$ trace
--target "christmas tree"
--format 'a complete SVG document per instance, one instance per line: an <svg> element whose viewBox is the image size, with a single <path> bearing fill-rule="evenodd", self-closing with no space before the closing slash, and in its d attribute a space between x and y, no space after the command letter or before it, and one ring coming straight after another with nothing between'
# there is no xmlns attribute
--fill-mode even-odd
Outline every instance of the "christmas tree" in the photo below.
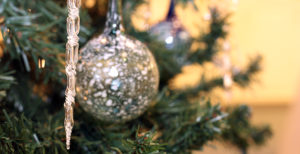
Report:
<svg viewBox="0 0 300 154"><path fill-rule="evenodd" d="M219 40L226 40L228 32L224 27L228 26L228 15L222 14L218 8L211 7L208 30L198 37L185 40L176 40L177 33L163 41L157 35L153 36L154 31L139 31L133 26L131 18L137 7L146 2L137 0L127 0L122 3L123 21L126 34L133 37L147 45L156 60L160 76L158 91L151 104L143 114L131 120L117 123L100 120L76 102L74 109L74 124L71 143L71 148L68 152L65 146L64 115L63 104L65 100L65 92L67 79L65 73L65 46L67 34L66 23L68 12L65 1L49 0L0 0L0 24L1 28L0 43L0 100L1 104L0 119L0 153L190 153L194 150L199 150L210 141L219 140L229 143L246 153L249 146L262 144L272 135L269 126L253 126L249 121L251 111L249 107L244 105L229 107L223 107L207 94L216 88L230 89L231 81L237 86L244 88L249 86L253 78L260 70L261 57L257 56L251 59L247 67L237 70L230 68L226 70L225 75L221 75L211 78L205 78L205 73L198 75L203 77L196 86L178 89L171 86L170 82L183 71L183 67L193 64L203 65L213 62L217 54L222 51ZM88 41L94 37L96 32L101 32L105 22L105 17L95 13L95 9L88 9L83 6L80 12L80 47L84 46ZM194 1L178 0L173 5L190 3ZM169 12L167 21L173 22L173 14ZM194 49L190 48L194 44L201 46ZM152 29L161 29L160 25ZM180 27L175 32L183 31ZM230 78L225 78L227 72ZM106 5L107 1L102 5Z"/></svg>

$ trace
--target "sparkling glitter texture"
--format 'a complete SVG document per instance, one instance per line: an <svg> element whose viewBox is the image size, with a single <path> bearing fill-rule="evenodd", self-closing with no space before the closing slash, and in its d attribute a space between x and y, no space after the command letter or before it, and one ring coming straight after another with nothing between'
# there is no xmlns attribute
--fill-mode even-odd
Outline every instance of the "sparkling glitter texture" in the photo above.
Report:
<svg viewBox="0 0 300 154"><path fill-rule="evenodd" d="M107 17L106 27L104 31L100 36L89 41L81 51L77 68L78 73L77 78L77 88L79 104L83 107L83 109L98 118L104 121L115 122L124 122L135 118L144 112L150 104L158 89L159 75L155 59L146 46L140 42L125 35L124 36L121 21L121 17L119 14L120 2L117 0L111 0Z"/></svg>

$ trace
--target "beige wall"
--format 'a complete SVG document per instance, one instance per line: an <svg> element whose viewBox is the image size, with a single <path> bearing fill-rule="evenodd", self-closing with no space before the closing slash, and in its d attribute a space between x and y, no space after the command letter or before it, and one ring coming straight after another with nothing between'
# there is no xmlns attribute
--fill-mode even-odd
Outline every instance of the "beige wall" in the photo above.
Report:
<svg viewBox="0 0 300 154"><path fill-rule="evenodd" d="M300 32L300 0L262 0L258 1L248 0L240 0L237 11L233 17L232 30L231 32L235 50L234 51L236 55L241 55L245 56L250 55L253 53L260 53L264 56L263 71L260 76L260 83L256 85L250 90L236 92L235 98L234 100L239 101L244 99L254 103L262 103L266 104L273 103L291 103L295 97L300 75L300 44L299 40Z"/></svg>

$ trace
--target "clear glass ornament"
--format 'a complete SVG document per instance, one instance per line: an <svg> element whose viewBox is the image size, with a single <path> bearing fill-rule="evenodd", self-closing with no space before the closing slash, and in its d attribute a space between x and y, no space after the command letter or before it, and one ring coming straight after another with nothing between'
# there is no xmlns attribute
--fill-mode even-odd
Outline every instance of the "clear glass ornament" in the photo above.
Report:
<svg viewBox="0 0 300 154"><path fill-rule="evenodd" d="M166 48L171 50L174 49L183 48L187 48L187 45L190 40L190 35L183 27L180 22L177 18L175 14L175 1L171 0L170 6L166 19L150 28L149 33L158 40L164 43Z"/></svg>
<svg viewBox="0 0 300 154"><path fill-rule="evenodd" d="M129 37L124 34L121 22L120 9L121 7L120 0L111 0L109 6L109 11L107 16L106 27L101 35L89 41L80 52L77 68L77 97L80 105L85 111L104 121L115 122L124 122L137 117L145 111L152 101L158 90L159 74L156 62L152 54L144 44L139 41Z"/></svg>

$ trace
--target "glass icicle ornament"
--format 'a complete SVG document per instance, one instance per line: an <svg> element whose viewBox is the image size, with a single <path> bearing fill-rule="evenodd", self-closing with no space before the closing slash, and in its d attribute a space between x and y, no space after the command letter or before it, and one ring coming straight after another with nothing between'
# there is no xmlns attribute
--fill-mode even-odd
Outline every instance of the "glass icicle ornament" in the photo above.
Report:
<svg viewBox="0 0 300 154"><path fill-rule="evenodd" d="M159 75L156 62L152 54L145 45L139 41L129 37L124 34L121 22L121 18L120 14L121 4L120 0L110 0L109 9L107 16L106 26L103 33L99 36L89 41L80 52L77 68L77 96L79 103L84 110L101 120L111 122L124 122L137 117L145 111L152 101L157 92L159 80Z"/></svg>
<svg viewBox="0 0 300 154"><path fill-rule="evenodd" d="M81 0L67 0L68 11L67 26L68 41L66 45L66 66L67 84L66 93L65 91L66 99L64 104L65 112L65 117L64 124L66 135L66 148L70 150L70 144L72 129L74 124L73 115L73 104L75 103L75 99L76 91L75 93L76 73L76 66L78 59L79 38L78 36L80 28L80 24L79 9L81 4Z"/></svg>
<svg viewBox="0 0 300 154"><path fill-rule="evenodd" d="M178 19L175 14L175 0L171 0L169 10L165 20L155 25L151 28L150 29L150 35L157 38L160 41L164 43L166 48L170 50L174 49L183 48L187 48L188 43L190 39L190 35L183 27Z"/></svg>

